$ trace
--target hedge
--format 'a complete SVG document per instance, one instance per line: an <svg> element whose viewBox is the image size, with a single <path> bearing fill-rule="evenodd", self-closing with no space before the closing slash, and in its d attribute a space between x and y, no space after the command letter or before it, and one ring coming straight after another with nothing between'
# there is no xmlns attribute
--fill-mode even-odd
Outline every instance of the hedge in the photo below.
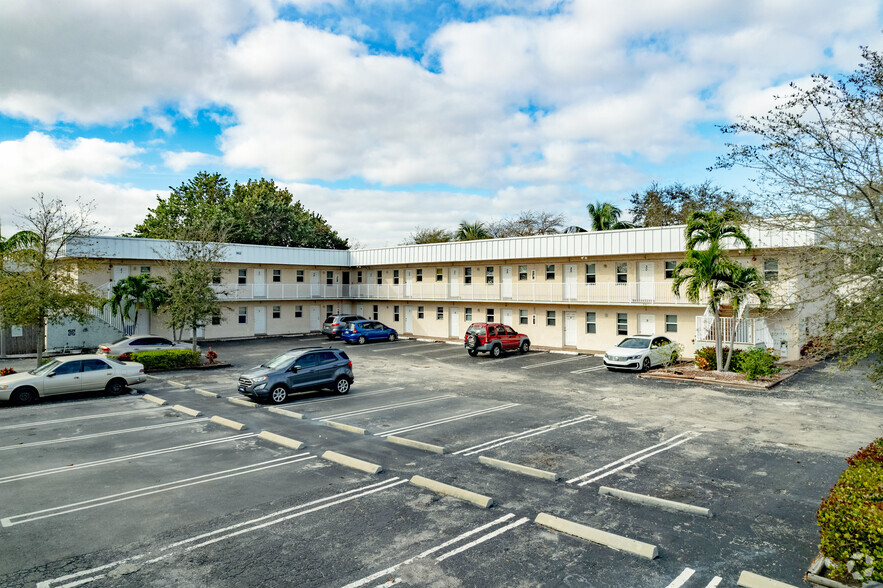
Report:
<svg viewBox="0 0 883 588"><path fill-rule="evenodd" d="M883 581L883 438L879 438L846 460L850 465L842 474L828 496L822 503L818 512L821 540L821 551L826 556L831 578L840 580Z"/></svg>
<svg viewBox="0 0 883 588"><path fill-rule="evenodd" d="M201 356L199 352L195 352L191 350L159 350L155 351L138 352L124 355L130 355L132 361L140 363L144 366L145 371L154 371L171 369L196 367L201 364ZM119 359L125 359L122 355Z"/></svg>

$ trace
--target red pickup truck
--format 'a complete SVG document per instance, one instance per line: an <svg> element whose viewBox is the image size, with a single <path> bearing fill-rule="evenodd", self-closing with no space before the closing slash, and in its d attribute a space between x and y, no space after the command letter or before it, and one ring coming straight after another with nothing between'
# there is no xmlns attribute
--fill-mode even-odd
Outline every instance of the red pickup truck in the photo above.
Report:
<svg viewBox="0 0 883 588"><path fill-rule="evenodd" d="M468 327L464 339L464 344L469 355L474 357L480 352L487 352L494 358L500 357L503 351L513 351L517 350L522 353L527 353L530 348L530 341L528 336L517 332L510 326L497 323L474 323Z"/></svg>

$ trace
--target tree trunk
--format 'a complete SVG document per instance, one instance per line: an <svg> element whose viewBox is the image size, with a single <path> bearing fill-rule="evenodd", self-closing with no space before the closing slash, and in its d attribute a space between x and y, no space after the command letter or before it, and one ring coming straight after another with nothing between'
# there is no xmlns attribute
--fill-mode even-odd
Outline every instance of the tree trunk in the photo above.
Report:
<svg viewBox="0 0 883 588"><path fill-rule="evenodd" d="M40 317L39 321L40 331L42 335L39 340L37 347L37 351L36 366L38 369L42 364L43 354L43 350L45 342L46 321L45 317Z"/></svg>
<svg viewBox="0 0 883 588"><path fill-rule="evenodd" d="M718 372L722 372L723 364L723 336L720 327L720 320L719 309L717 305L715 305L714 313L714 327L715 335L716 357L716 369Z"/></svg>
<svg viewBox="0 0 883 588"><path fill-rule="evenodd" d="M197 353L197 328L193 326L192 331L192 350Z"/></svg>
<svg viewBox="0 0 883 588"><path fill-rule="evenodd" d="M724 367L724 371L728 373L730 365L734 349L735 343L736 334L739 326L742 320L741 318L737 319L736 316L736 311L734 307L734 324L731 335L730 339L729 348L726 360Z"/></svg>

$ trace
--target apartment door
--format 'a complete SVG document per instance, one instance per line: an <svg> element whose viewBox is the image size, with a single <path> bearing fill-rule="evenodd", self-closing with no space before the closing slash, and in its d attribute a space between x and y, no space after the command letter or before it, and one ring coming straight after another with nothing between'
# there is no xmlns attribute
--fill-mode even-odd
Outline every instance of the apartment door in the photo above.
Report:
<svg viewBox="0 0 883 588"><path fill-rule="evenodd" d="M351 312L351 305L348 303L342 303L341 306L341 314L350 314Z"/></svg>
<svg viewBox="0 0 883 588"><path fill-rule="evenodd" d="M314 298L320 297L320 276L319 271L310 271L310 296Z"/></svg>
<svg viewBox="0 0 883 588"><path fill-rule="evenodd" d="M341 296L347 299L350 295L350 271L343 271L341 274ZM349 312L347 309L345 312Z"/></svg>
<svg viewBox="0 0 883 588"><path fill-rule="evenodd" d="M141 309L137 311L137 323L134 334L150 334L150 311L146 309Z"/></svg>
<svg viewBox="0 0 883 588"><path fill-rule="evenodd" d="M653 301L654 297L654 262L638 262L638 289L637 296L638 300L645 301Z"/></svg>
<svg viewBox="0 0 883 588"><path fill-rule="evenodd" d="M356 307L356 314L360 316L365 316L364 311L364 305L360 304L359 303Z"/></svg>
<svg viewBox="0 0 883 588"><path fill-rule="evenodd" d="M266 270L262 268L256 268L253 273L253 293L254 297L266 297Z"/></svg>
<svg viewBox="0 0 883 588"><path fill-rule="evenodd" d="M643 335L652 335L655 331L655 315L651 314L638 314L638 334Z"/></svg>
<svg viewBox="0 0 883 588"><path fill-rule="evenodd" d="M310 331L320 331L321 327L320 314L320 307L317 305L310 305Z"/></svg>
<svg viewBox="0 0 883 588"><path fill-rule="evenodd" d="M413 325L412 306L408 306L406 305L404 309L404 333L413 333Z"/></svg>
<svg viewBox="0 0 883 588"><path fill-rule="evenodd" d="M461 336L460 330L460 326L458 308L454 307L449 308L449 337L455 338Z"/></svg>
<svg viewBox="0 0 883 588"><path fill-rule="evenodd" d="M512 266L503 266L501 269L502 274L501 291L501 298L506 299L512 299Z"/></svg>
<svg viewBox="0 0 883 588"><path fill-rule="evenodd" d="M564 274L564 281L563 298L566 300L574 300L577 296L577 273L575 264L565 264L563 268Z"/></svg>
<svg viewBox="0 0 883 588"><path fill-rule="evenodd" d="M254 306L254 335L262 335L267 333L266 325L266 306Z"/></svg>
<svg viewBox="0 0 883 588"><path fill-rule="evenodd" d="M573 347L577 346L577 325L576 312L564 312L564 346L568 346Z"/></svg>
<svg viewBox="0 0 883 588"><path fill-rule="evenodd" d="M405 280L404 297L412 297L413 270L407 269L405 272Z"/></svg>
<svg viewBox="0 0 883 588"><path fill-rule="evenodd" d="M459 268L453 267L449 271L449 289L451 298L459 298Z"/></svg>
<svg viewBox="0 0 883 588"><path fill-rule="evenodd" d="M505 308L502 309L501 318L503 324L507 325L512 326L513 314L513 309Z"/></svg>

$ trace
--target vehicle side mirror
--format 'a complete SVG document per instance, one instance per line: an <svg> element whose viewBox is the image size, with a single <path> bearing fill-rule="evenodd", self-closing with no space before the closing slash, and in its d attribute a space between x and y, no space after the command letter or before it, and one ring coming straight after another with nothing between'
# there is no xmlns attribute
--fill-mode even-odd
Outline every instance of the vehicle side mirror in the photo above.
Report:
<svg viewBox="0 0 883 588"><path fill-rule="evenodd" d="M55 372L52 372L48 373L46 377L53 377L57 374Z"/></svg>
<svg viewBox="0 0 883 588"><path fill-rule="evenodd" d="M297 373L299 369L300 366L295 365L291 367L287 370L293 373Z"/></svg>

